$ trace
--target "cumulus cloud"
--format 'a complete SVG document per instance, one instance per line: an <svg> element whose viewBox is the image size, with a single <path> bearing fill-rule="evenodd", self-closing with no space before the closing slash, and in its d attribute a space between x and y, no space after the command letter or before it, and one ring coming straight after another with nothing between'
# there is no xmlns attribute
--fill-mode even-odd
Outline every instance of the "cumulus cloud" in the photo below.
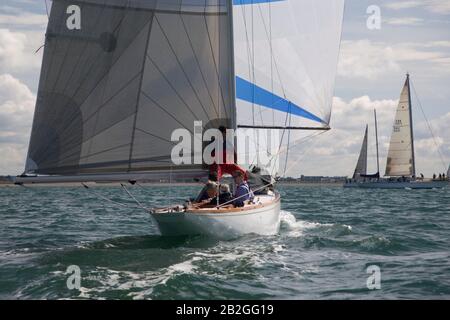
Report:
<svg viewBox="0 0 450 320"><path fill-rule="evenodd" d="M412 17L403 17L399 18L390 18L385 20L385 22L391 25L404 26L415 26L422 25L424 22L424 20L420 18Z"/></svg>
<svg viewBox="0 0 450 320"><path fill-rule="evenodd" d="M450 54L444 50L440 50L440 48L448 48L449 44L448 41L438 41L422 43L399 43L392 46L382 42L373 42L369 40L358 40L356 41L342 41L341 53L338 70L339 76L350 78L363 78L372 80L376 79L385 74L390 74L405 69L401 67L404 63L419 62L424 66L428 66L437 72L448 72Z"/></svg>
<svg viewBox="0 0 450 320"><path fill-rule="evenodd" d="M40 52L36 54L36 50L39 46L39 44L43 43L42 35L36 36L36 33L16 32L11 31L8 29L0 29L0 74L4 73L8 73L12 74L16 73L37 72L39 69L42 57Z"/></svg>
<svg viewBox="0 0 450 320"><path fill-rule="evenodd" d="M356 41L342 41L338 72L339 75L345 77L374 79L381 75L392 71L396 71L400 70L393 48L389 46L385 46L381 44L374 43L368 40L360 40Z"/></svg>
<svg viewBox="0 0 450 320"><path fill-rule="evenodd" d="M0 26L7 26L8 28L15 27L25 28L30 27L37 28L43 28L47 25L48 19L47 15L36 14L28 12L19 12L15 14L0 14Z"/></svg>
<svg viewBox="0 0 450 320"><path fill-rule="evenodd" d="M418 143L418 148L422 148L424 154L427 152L434 152L435 156L439 156L439 160L445 160L450 158L450 111L448 113L436 119L434 119L428 122L424 121L419 123L415 126L415 130L417 138Z"/></svg>
<svg viewBox="0 0 450 320"><path fill-rule="evenodd" d="M396 10L419 8L424 9L432 13L445 15L450 14L450 0L410 0L412 1L406 0L408 1L393 1L386 4L385 7Z"/></svg>
<svg viewBox="0 0 450 320"><path fill-rule="evenodd" d="M0 79L0 174L17 174L22 170L26 152L29 136L33 113L35 102L35 95L30 91L28 87L12 76L8 74L1 74Z"/></svg>

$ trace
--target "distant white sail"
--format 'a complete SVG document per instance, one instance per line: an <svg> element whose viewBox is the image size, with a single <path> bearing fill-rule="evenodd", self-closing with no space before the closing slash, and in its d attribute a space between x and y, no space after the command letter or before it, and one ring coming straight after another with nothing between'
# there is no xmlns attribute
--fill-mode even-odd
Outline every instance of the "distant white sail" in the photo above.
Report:
<svg viewBox="0 0 450 320"><path fill-rule="evenodd" d="M386 176L415 176L414 151L414 143L413 139L410 92L409 75L408 75L400 97L399 103L394 122L393 131L391 138L387 161L386 172Z"/></svg>
<svg viewBox="0 0 450 320"><path fill-rule="evenodd" d="M356 168L355 169L353 177L355 179L361 176L367 175L367 166L368 146L368 126L366 126L366 128L364 138Z"/></svg>

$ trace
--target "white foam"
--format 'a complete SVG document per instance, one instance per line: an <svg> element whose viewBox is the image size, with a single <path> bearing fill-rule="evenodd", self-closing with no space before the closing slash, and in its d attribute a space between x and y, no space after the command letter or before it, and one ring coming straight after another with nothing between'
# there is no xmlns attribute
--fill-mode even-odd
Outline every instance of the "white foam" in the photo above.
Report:
<svg viewBox="0 0 450 320"><path fill-rule="evenodd" d="M313 229L321 227L332 227L336 225L332 224L325 224L314 222L310 222L301 220L297 220L293 214L287 211L281 211L280 221L282 230L288 230L287 235L294 237L299 237L303 235L304 231ZM345 226L350 230L351 230L351 227Z"/></svg>
<svg viewBox="0 0 450 320"><path fill-rule="evenodd" d="M200 258L195 257L191 259L171 266L170 265L169 269L180 273L193 273L195 268L196 268L193 263L195 261L200 260Z"/></svg>
<svg viewBox="0 0 450 320"><path fill-rule="evenodd" d="M280 219L282 228L293 232L298 232L300 233L305 230L308 229L317 228L315 227L322 226L318 223L314 223L300 220L297 220L293 214L287 211L281 211Z"/></svg>
<svg viewBox="0 0 450 320"><path fill-rule="evenodd" d="M80 288L79 298L89 298L102 299L102 293L109 291L128 291L133 289L142 290L128 293L128 295L134 299L145 299L151 294L155 285L164 284L177 272L169 267L165 269L162 274L159 272L147 272L137 273L125 271L117 271L99 267L96 271L91 271L88 277L91 281L95 281L100 284L92 288L88 288L84 287Z"/></svg>

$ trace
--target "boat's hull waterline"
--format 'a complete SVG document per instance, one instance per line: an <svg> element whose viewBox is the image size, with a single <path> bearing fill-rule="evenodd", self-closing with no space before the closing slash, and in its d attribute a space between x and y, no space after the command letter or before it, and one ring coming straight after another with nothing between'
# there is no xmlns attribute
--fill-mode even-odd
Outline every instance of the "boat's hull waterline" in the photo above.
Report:
<svg viewBox="0 0 450 320"><path fill-rule="evenodd" d="M372 189L410 189L414 190L419 189L440 189L444 188L450 184L446 181L407 181L403 182L393 181L374 181L372 182L353 182L344 184L344 188L349 188Z"/></svg>
<svg viewBox="0 0 450 320"><path fill-rule="evenodd" d="M201 235L226 240L238 238L244 235L253 234L268 236L278 234L280 227L280 199L279 195L257 197L258 204L244 208L222 209L218 209L214 208L208 209L193 210L185 209L178 211L172 209L151 211L151 214L157 223L162 236L178 236Z"/></svg>

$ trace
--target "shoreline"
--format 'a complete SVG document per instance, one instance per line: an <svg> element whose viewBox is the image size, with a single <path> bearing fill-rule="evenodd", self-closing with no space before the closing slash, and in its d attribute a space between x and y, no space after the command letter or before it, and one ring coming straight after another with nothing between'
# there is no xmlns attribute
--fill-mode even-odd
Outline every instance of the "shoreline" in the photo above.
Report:
<svg viewBox="0 0 450 320"><path fill-rule="evenodd" d="M315 187L342 187L344 183L340 182L323 182L319 183L301 182L282 182L275 185L285 187L296 187L300 186ZM148 182L144 183L140 183L141 186L168 187L194 187L203 185L202 183L190 182L167 183L155 182ZM44 184L33 184L25 185L25 187L53 187L75 188L84 188L80 183L46 183ZM92 187L119 187L122 185L119 183L86 183L87 186ZM0 188L18 188L22 186L11 183L0 183Z"/></svg>

